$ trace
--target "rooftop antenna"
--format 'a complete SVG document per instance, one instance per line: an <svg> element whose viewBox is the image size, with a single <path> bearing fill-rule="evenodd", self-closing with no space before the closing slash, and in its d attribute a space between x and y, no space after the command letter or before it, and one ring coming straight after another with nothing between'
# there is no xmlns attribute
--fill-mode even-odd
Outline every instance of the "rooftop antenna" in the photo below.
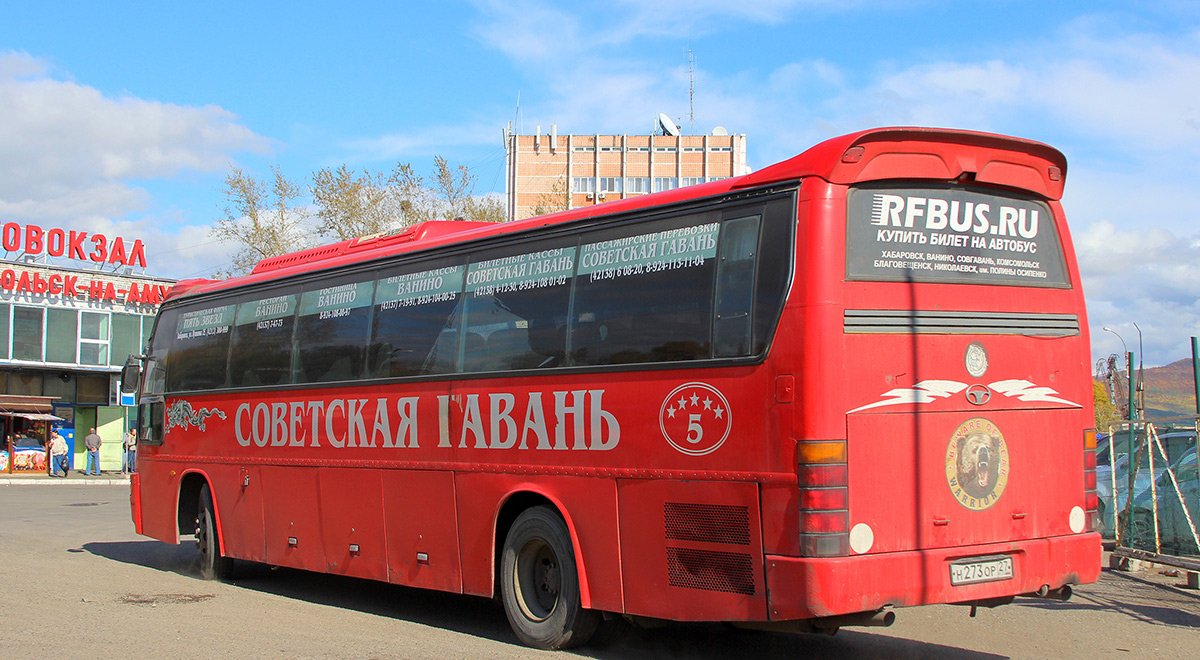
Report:
<svg viewBox="0 0 1200 660"><path fill-rule="evenodd" d="M694 135L694 68L695 60L694 55L689 45L687 52L689 64L689 134Z"/></svg>
<svg viewBox="0 0 1200 660"><path fill-rule="evenodd" d="M515 121L517 128L518 134L522 134L522 127L520 117L520 89L517 95L515 117Z"/></svg>

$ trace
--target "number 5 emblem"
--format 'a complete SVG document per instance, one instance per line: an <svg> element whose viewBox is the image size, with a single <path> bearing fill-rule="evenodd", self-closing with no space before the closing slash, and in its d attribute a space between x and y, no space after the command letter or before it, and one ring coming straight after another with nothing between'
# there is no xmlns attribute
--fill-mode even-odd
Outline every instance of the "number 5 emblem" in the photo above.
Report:
<svg viewBox="0 0 1200 660"><path fill-rule="evenodd" d="M664 437L676 450L688 455L699 456L708 454L719 448L727 438L732 427L730 406L723 394L713 386L699 382L691 382L678 387L665 397L660 410L660 428Z"/></svg>

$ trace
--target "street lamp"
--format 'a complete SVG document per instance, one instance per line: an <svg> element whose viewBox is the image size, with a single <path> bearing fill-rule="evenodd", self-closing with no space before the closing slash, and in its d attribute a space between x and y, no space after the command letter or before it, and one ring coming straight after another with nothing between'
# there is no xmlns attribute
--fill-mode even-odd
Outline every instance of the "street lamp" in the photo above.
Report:
<svg viewBox="0 0 1200 660"><path fill-rule="evenodd" d="M1139 369L1136 387L1137 391L1139 414L1139 420L1144 416L1144 372L1143 368L1144 362L1144 351L1142 341L1142 332L1136 322L1132 322L1138 332L1139 340Z"/></svg>
<svg viewBox="0 0 1200 660"><path fill-rule="evenodd" d="M1123 351L1127 356L1128 352L1125 343L1122 337L1114 330L1107 326L1102 327L1102 331L1110 332L1111 333L1118 337L1122 344L1124 351Z"/></svg>

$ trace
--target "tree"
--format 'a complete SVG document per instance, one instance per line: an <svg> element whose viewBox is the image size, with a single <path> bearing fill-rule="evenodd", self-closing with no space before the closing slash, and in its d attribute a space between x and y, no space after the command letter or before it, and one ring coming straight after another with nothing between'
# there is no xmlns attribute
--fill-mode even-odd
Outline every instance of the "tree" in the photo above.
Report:
<svg viewBox="0 0 1200 660"><path fill-rule="evenodd" d="M435 156L433 176L427 180L406 163L399 163L387 174L364 169L360 174L344 166L315 171L307 191L311 196L311 205L302 198L302 186L286 179L277 166L273 166L274 181L269 185L233 167L225 180L225 218L217 222L211 233L217 239L240 246L228 269L217 272L220 278L248 273L262 259L305 249L316 244L314 236L338 240L346 240L383 232L430 220L467 220L485 222L503 222L507 213L501 199L494 195L476 196L474 192L476 177L466 166L453 166L444 158Z"/></svg>
<svg viewBox="0 0 1200 660"><path fill-rule="evenodd" d="M324 236L335 236L342 240L373 234L392 228L398 220L391 203L390 187L383 175L366 171L358 176L343 165L335 170L327 168L314 173L311 187L312 199L316 210L315 215L322 221L317 231Z"/></svg>
<svg viewBox="0 0 1200 660"><path fill-rule="evenodd" d="M431 186L441 206L440 214L444 219L451 220L459 219L482 222L502 222L507 218L506 210L502 201L493 196L475 197L474 188L477 177L464 165L453 167L441 156L434 157L435 171Z"/></svg>
<svg viewBox="0 0 1200 660"><path fill-rule="evenodd" d="M222 192L226 200L223 219L218 221L209 234L223 242L233 242L239 246L228 268L216 271L215 277L224 278L249 273L261 259L312 247L308 225L309 213L305 204L301 203L301 187L284 176L278 166L272 166L273 180L269 183L258 179L235 167L227 174Z"/></svg>
<svg viewBox="0 0 1200 660"><path fill-rule="evenodd" d="M570 192L568 188L567 178L563 176L552 185L550 192L541 194L536 205L531 210L531 217L567 210L570 204Z"/></svg>

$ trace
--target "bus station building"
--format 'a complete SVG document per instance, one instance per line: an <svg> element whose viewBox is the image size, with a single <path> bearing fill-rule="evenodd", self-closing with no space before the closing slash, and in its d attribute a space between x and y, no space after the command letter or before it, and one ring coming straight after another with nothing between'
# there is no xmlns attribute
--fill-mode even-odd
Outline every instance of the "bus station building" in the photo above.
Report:
<svg viewBox="0 0 1200 660"><path fill-rule="evenodd" d="M135 246L99 235L87 236L86 245L77 236L86 233L8 223L0 226L0 235L9 254L17 251L19 258L0 259L0 422L3 426L5 461L0 470L8 471L8 441L24 437L45 442L49 428L56 428L68 443L73 468L83 469L85 462L83 439L94 426L103 440L100 464L102 470L121 470L123 432L136 425L134 401L121 399L119 387L120 369L131 354L141 353L152 329L155 312L174 280L132 273L139 266L144 270L141 240ZM72 256L70 267L51 263L50 256ZM78 267L78 261L91 262L90 267ZM23 467L20 460L12 460L15 468ZM73 256L67 253L70 247L78 248Z"/></svg>

